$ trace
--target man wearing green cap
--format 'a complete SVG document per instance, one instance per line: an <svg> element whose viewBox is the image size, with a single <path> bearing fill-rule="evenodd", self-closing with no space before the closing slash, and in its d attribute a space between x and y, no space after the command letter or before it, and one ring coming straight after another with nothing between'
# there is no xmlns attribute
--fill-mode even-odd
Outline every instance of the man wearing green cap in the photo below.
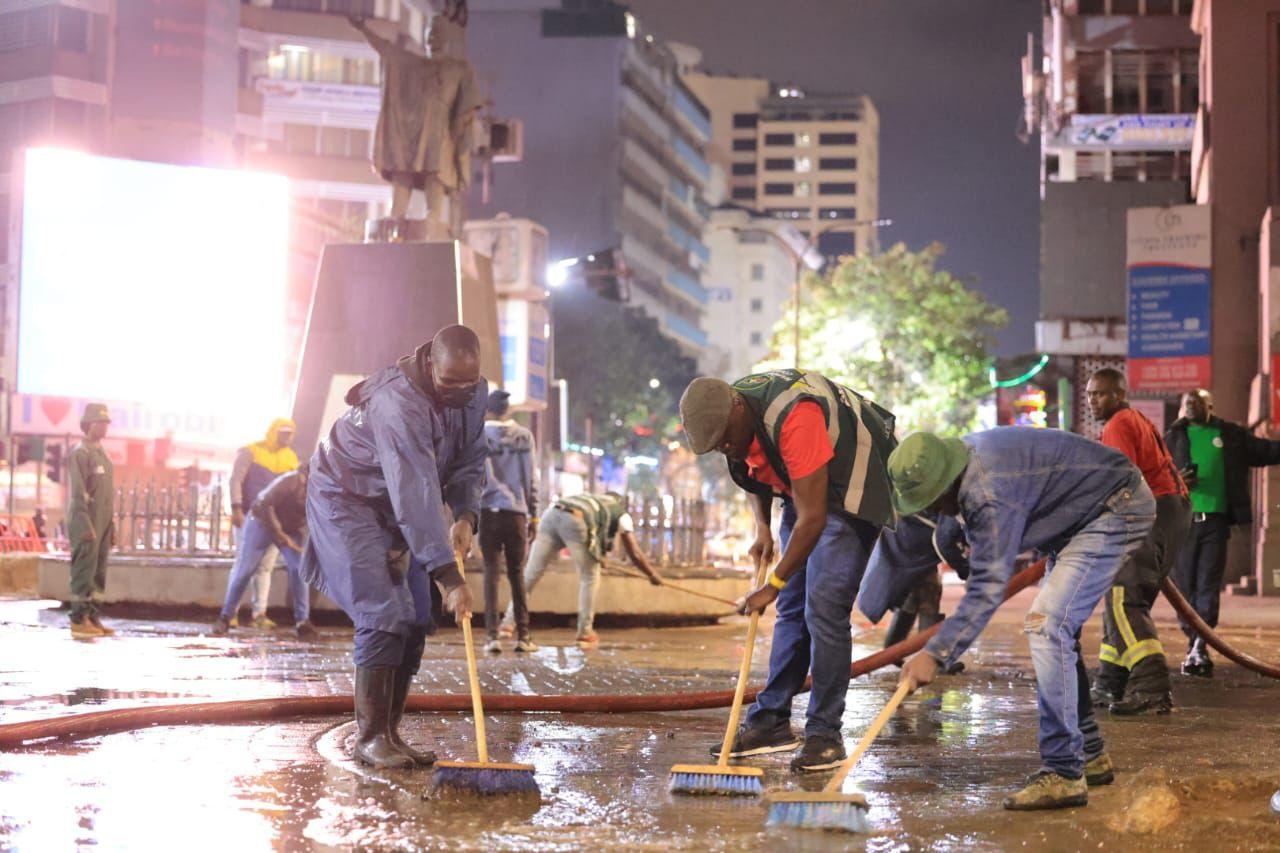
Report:
<svg viewBox="0 0 1280 853"><path fill-rule="evenodd" d="M840 726L850 679L852 606L879 530L895 521L885 464L895 444L893 415L853 391L815 373L779 370L744 377L732 385L710 377L695 378L681 397L680 414L692 450L699 454L718 451L726 455L733 480L751 496L758 537L750 552L758 567L772 563L774 548L770 522L774 496L784 500L781 523L782 555L765 583L744 599L743 612L762 612L777 599L768 678L735 738L732 755L741 757L791 750L801 743L789 728L792 702L810 673L812 680L803 747L791 764L793 772L816 772L836 767L845 756Z"/></svg>
<svg viewBox="0 0 1280 853"><path fill-rule="evenodd" d="M1030 549L1050 554L1049 568L1024 621L1037 681L1041 767L1023 788L1004 800L1005 809L1030 810L1086 805L1088 784L1108 784L1115 776L1093 716L1086 673L1077 642L1081 627L1111 586L1124 561L1145 541L1155 519L1155 501L1139 470L1121 452L1062 430L1002 427L956 439L918 432L907 437L888 459L897 511L906 515L925 509L962 518L971 550L966 595L938 633L904 667L902 677L914 689L931 681L940 667L950 666L969 648L999 605L1019 554Z"/></svg>
<svg viewBox="0 0 1280 853"><path fill-rule="evenodd" d="M68 459L69 483L69 504L67 512L68 534L72 551L70 575L71 609L71 633L74 638L88 638L112 635L115 631L102 625L98 611L100 598L105 588L107 558L111 547L115 545L115 532L113 524L113 465L102 446L110 419L106 405L92 402L86 406L80 422L85 438L71 450Z"/></svg>

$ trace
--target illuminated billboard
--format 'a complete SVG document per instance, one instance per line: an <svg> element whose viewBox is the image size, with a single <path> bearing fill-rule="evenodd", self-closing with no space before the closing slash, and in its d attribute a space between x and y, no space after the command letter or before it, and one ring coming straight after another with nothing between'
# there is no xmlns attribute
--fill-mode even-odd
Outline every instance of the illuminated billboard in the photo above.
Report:
<svg viewBox="0 0 1280 853"><path fill-rule="evenodd" d="M267 423L287 411L291 378L285 376L286 304L289 199L286 179L273 175L115 159L55 149L27 150L22 179L17 360L18 392L42 397L103 400L115 406L172 412L155 432L206 444L241 444L258 437Z"/></svg>

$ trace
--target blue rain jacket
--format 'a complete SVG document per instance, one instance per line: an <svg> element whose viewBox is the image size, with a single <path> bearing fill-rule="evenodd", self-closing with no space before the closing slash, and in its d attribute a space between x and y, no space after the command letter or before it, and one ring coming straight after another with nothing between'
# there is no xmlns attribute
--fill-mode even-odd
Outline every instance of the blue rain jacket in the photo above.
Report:
<svg viewBox="0 0 1280 853"><path fill-rule="evenodd" d="M927 575L937 571L938 562L947 562L963 579L968 573L968 563L963 551L966 544L964 530L956 518L944 516L936 520L918 515L901 518L896 530L882 529L863 578L857 601L859 609L873 623L878 622L887 610L898 608L917 584Z"/></svg>
<svg viewBox="0 0 1280 853"><path fill-rule="evenodd" d="M410 555L448 588L460 581L449 540L447 507L456 519L469 512L478 519L488 447L483 432L487 385L482 379L469 406L460 410L438 408L426 391L430 383L424 369L429 345L352 387L344 401L351 406L335 423L312 458L307 497L307 517L311 533L302 559L301 576L341 606L357 627L406 634L415 617L414 603L405 579Z"/></svg>

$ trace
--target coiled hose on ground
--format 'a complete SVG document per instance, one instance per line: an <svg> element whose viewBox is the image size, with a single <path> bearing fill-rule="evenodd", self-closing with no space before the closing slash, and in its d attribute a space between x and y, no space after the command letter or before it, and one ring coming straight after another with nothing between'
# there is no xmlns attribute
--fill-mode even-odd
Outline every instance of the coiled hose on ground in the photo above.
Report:
<svg viewBox="0 0 1280 853"><path fill-rule="evenodd" d="M12 749L47 739L78 739L157 726L259 722L297 717L349 714L353 712L353 697L349 695L297 697L152 706L94 712L0 725L0 748ZM678 711L727 707L732 703L734 690L689 693L636 695L628 694L529 695L523 694L495 694L482 697L487 712L625 713ZM1280 670L1233 648L1211 631L1167 579L1162 589L1177 612L1190 622L1211 647L1242 666L1273 678L1280 678ZM900 661L919 650L942 627L940 623L901 642L853 662L850 675L856 677ZM470 712L472 702L467 694L421 695L410 695L405 710L415 712ZM1015 574L1006 588L1005 601L1041 579L1045 568L1043 560ZM749 688L744 701L752 702L759 688ZM808 691L810 683L807 679L803 689Z"/></svg>

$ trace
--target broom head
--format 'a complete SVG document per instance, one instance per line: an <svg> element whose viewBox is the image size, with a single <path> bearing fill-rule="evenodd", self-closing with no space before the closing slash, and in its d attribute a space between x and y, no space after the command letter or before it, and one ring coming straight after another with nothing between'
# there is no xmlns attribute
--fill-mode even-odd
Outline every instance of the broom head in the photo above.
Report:
<svg viewBox="0 0 1280 853"><path fill-rule="evenodd" d="M528 764L485 762L437 761L431 787L433 792L442 789L485 795L512 794L539 794L539 789L535 777L535 766Z"/></svg>
<svg viewBox="0 0 1280 853"><path fill-rule="evenodd" d="M839 830L857 833L867 833L872 830L867 821L868 803L862 795L823 791L815 792L796 791L771 794L768 799L770 809L766 826Z"/></svg>
<svg viewBox="0 0 1280 853"><path fill-rule="evenodd" d="M676 765L671 768L669 790L674 793L737 796L756 796L763 793L763 770L755 767L723 766L719 765Z"/></svg>

